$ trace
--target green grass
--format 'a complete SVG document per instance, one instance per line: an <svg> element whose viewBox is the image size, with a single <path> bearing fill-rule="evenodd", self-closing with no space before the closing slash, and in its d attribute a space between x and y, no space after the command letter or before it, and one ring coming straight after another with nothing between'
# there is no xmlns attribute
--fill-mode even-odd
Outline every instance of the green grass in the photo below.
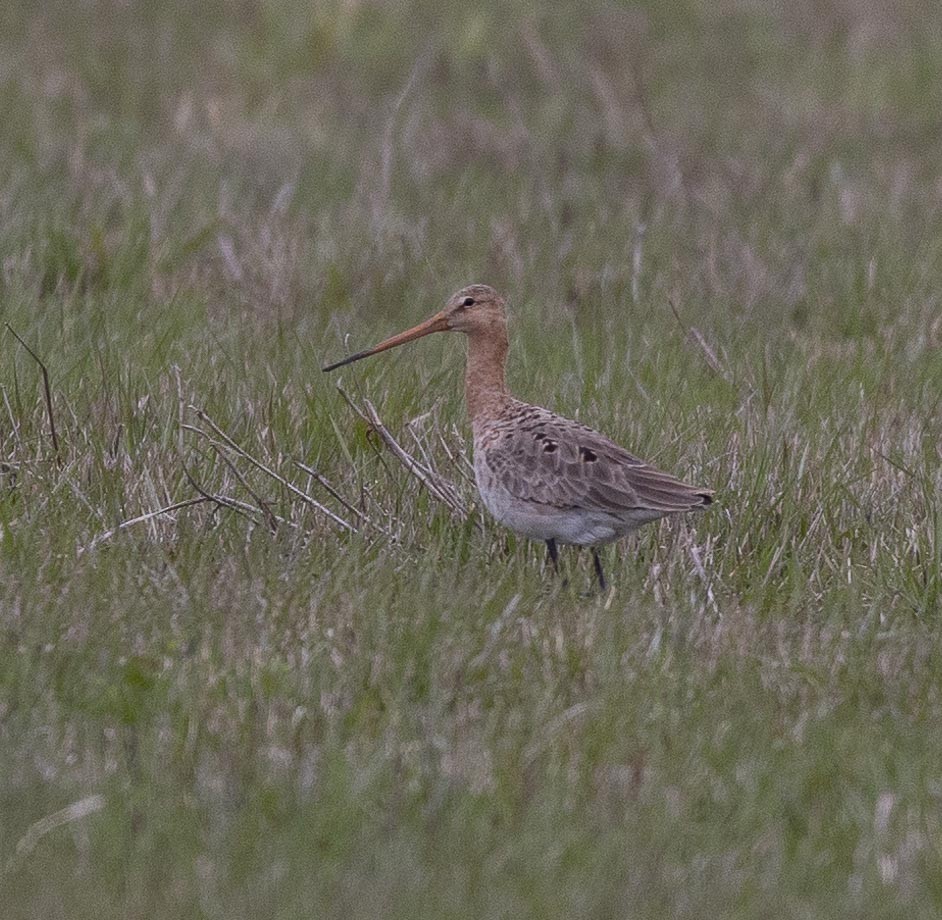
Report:
<svg viewBox="0 0 942 920"><path fill-rule="evenodd" d="M39 365L0 328L0 901L4 918L507 917L937 917L942 910L942 643L942 200L938 178L942 21L935 3L709 3L502 5L253 2L11 3L0 14L0 315L47 364L60 445L53 451ZM488 281L510 295L514 392L602 429L650 461L719 492L710 512L653 526L603 554L614 590L592 597L589 556L563 549L571 588L550 579L541 548L501 531L475 504L461 391L462 342L439 336L326 377L319 366L424 318L466 282ZM455 483L471 514L455 517L408 474L334 389L337 378L359 406L370 400L399 442ZM198 406L246 452L358 527L351 535L232 450L219 454ZM114 529L199 493L241 502L240 510L207 502ZM294 464L313 466L363 520Z"/></svg>

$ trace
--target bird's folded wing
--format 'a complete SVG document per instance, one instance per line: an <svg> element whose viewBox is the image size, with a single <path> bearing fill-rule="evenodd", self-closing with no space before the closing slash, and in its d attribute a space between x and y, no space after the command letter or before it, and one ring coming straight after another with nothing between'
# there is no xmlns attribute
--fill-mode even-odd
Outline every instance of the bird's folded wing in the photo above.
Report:
<svg viewBox="0 0 942 920"><path fill-rule="evenodd" d="M516 425L510 426L487 449L487 463L510 494L519 499L562 509L578 509L610 512L649 511L667 514L709 504L713 493L687 484L648 465L596 431L536 407L527 407L532 411Z"/></svg>

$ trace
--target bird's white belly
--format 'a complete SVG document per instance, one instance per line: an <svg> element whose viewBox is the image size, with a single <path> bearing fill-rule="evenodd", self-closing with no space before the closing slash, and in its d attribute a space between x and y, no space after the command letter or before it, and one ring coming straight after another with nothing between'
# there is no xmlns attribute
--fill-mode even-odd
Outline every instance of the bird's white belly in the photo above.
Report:
<svg viewBox="0 0 942 920"><path fill-rule="evenodd" d="M634 528L607 513L581 509L560 509L547 504L522 500L512 495L498 483L491 480L475 463L476 480L483 503L492 516L501 524L511 530L532 539L543 540L555 540L561 543L580 545L593 545L612 542Z"/></svg>
<svg viewBox="0 0 942 920"><path fill-rule="evenodd" d="M594 545L612 542L621 536L622 532L612 524L611 519L589 512L566 510L554 510L548 513L541 508L531 509L516 507L491 507L485 499L485 504L498 522L515 532L533 539L544 540L552 539L564 544L585 545Z"/></svg>

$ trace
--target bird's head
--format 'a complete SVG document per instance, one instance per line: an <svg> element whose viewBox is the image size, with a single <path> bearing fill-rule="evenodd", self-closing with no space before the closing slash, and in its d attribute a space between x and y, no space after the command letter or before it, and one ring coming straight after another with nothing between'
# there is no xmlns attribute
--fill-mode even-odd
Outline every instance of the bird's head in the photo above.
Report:
<svg viewBox="0 0 942 920"><path fill-rule="evenodd" d="M505 300L489 285L473 284L459 290L449 298L444 308L423 322L403 332L389 338L369 349L356 353L323 368L326 372L436 332L454 331L476 336L498 336L506 342Z"/></svg>

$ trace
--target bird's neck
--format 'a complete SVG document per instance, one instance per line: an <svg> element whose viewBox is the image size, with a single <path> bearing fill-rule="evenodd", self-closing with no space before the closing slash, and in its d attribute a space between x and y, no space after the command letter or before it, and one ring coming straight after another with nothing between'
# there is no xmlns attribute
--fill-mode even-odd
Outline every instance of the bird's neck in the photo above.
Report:
<svg viewBox="0 0 942 920"><path fill-rule="evenodd" d="M505 383L505 369L508 347L506 331L501 329L496 335L492 329L487 335L472 332L468 334L468 351L466 369L466 400L468 412L473 425L498 416L511 399Z"/></svg>

